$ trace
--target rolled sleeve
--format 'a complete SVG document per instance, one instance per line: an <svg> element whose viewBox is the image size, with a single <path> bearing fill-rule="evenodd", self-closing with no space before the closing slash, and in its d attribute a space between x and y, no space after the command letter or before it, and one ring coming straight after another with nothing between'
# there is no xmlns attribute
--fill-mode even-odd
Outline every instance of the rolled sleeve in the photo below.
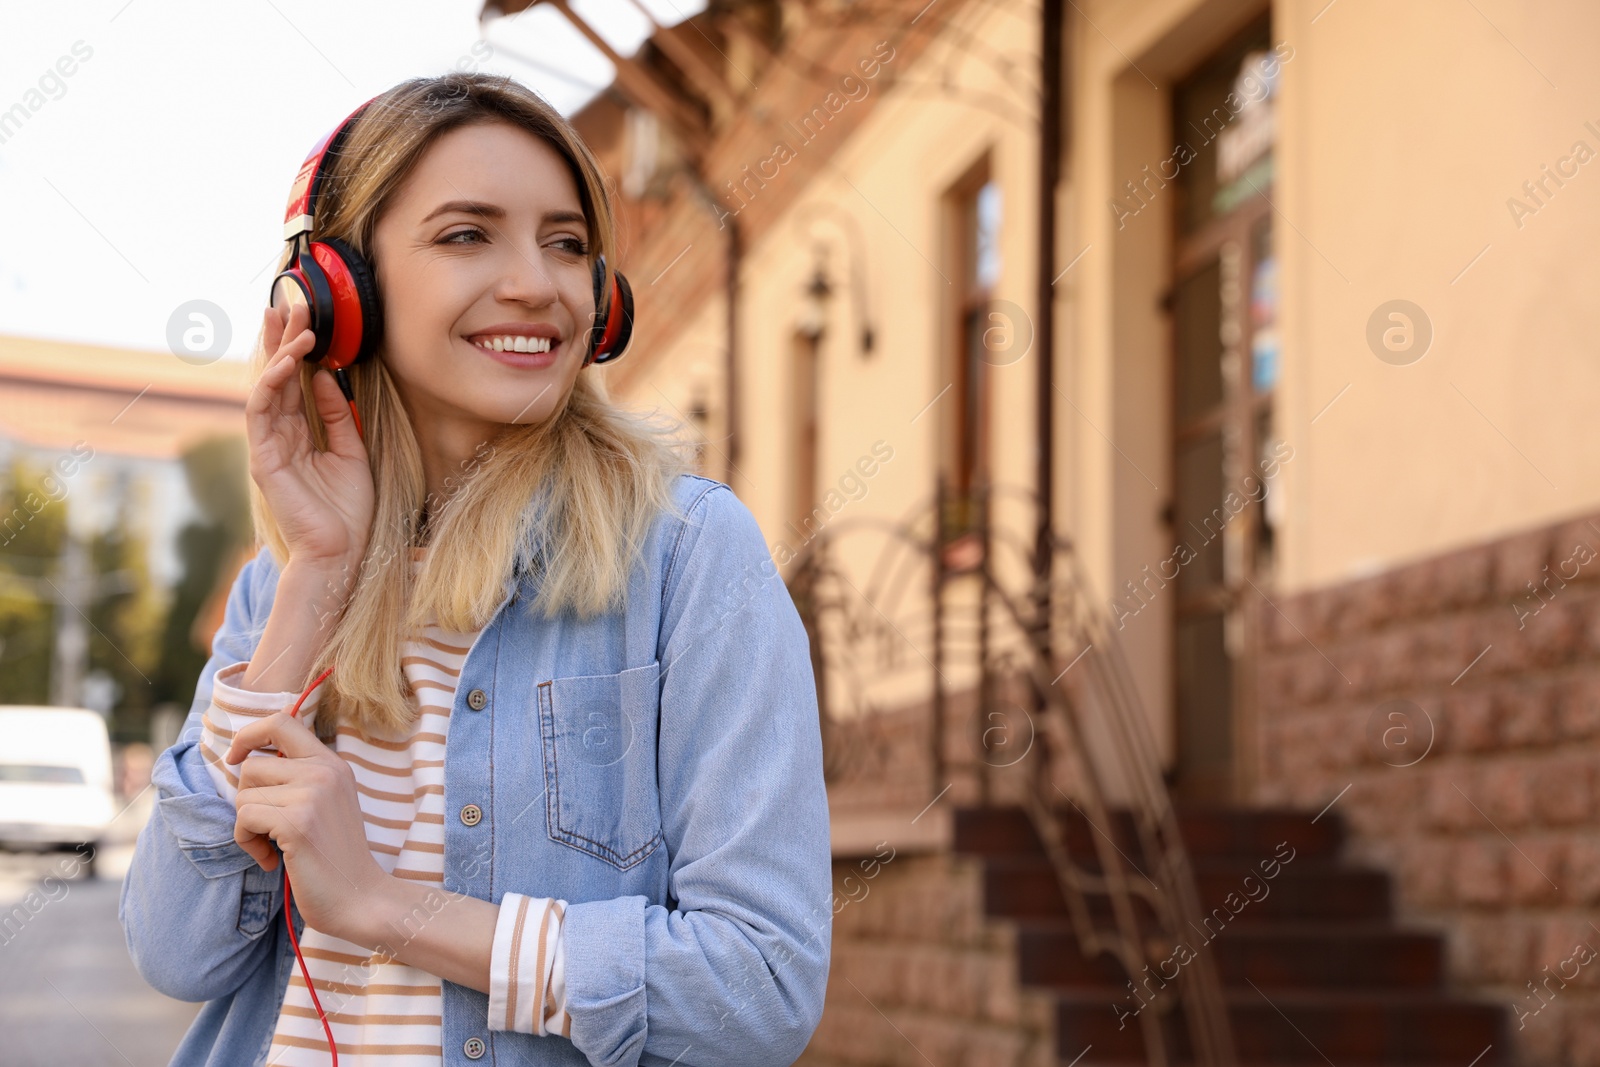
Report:
<svg viewBox="0 0 1600 1067"><path fill-rule="evenodd" d="M235 683L241 682L249 663L241 662L219 669L213 679L211 701L202 714L199 748L217 793L232 803L237 795L239 783L237 771L225 763L225 757L234 737L241 728L263 717L293 708L300 694L289 692L257 692L238 688ZM313 729L321 692L321 687L311 693L301 705L296 717ZM248 753L246 758L276 758L276 749L272 746L264 746Z"/></svg>
<svg viewBox="0 0 1600 1067"><path fill-rule="evenodd" d="M566 1009L571 1017L571 1040L596 1067L638 1064L645 1042L647 1021L645 971L647 949L646 912L652 907L642 895L570 904L564 932L568 956Z"/></svg>
<svg viewBox="0 0 1600 1067"><path fill-rule="evenodd" d="M565 1010L564 921L566 902L550 898L536 898L509 891L502 898L491 950L489 1003L487 1024L491 1030L570 1037L570 1019Z"/></svg>

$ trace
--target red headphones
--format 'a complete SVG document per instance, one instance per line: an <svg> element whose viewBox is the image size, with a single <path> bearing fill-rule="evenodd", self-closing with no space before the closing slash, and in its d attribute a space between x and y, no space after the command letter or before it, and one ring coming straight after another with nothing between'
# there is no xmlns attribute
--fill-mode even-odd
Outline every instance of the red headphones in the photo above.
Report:
<svg viewBox="0 0 1600 1067"><path fill-rule="evenodd" d="M337 155L349 128L371 103L370 99L322 139L305 159L292 186L285 217L284 239L295 247L294 263L274 278L271 293L272 307L308 304L315 343L309 358L336 372L369 358L381 342L383 330L381 303L371 265L346 242L335 237L313 242L310 237L324 174L323 159ZM631 288L620 271L612 271L611 294L604 294L605 258L600 254L592 265L596 312L584 365L613 361L623 354L631 335L634 311Z"/></svg>

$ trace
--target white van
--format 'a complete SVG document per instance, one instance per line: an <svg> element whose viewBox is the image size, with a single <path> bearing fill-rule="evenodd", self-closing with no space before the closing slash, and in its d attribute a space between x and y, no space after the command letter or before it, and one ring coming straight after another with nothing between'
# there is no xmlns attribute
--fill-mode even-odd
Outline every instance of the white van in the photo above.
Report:
<svg viewBox="0 0 1600 1067"><path fill-rule="evenodd" d="M94 861L103 835L116 814L112 782L112 754L105 718L92 710L72 708L0 706L0 847L13 851L71 850L86 846L87 874L94 875Z"/></svg>

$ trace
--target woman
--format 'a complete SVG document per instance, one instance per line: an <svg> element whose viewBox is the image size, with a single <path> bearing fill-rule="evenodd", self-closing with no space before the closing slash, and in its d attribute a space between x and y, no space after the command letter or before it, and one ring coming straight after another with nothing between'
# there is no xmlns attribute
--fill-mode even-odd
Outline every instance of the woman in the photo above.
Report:
<svg viewBox="0 0 1600 1067"><path fill-rule="evenodd" d="M507 80L459 74L402 83L360 111L318 186L313 239L338 239L371 262L382 311L382 346L348 371L352 400L308 357L316 342L303 304L266 311L259 378L245 412L262 550L237 578L183 735L153 769L159 796L123 886L119 911L135 966L153 987L177 999L206 1002L172 1062L177 1065L328 1064L330 1033L345 1064L417 1065L478 1059L520 1064L782 1065L799 1057L821 1015L832 909L827 813L808 638L749 511L724 484L687 474L666 430L613 407L585 364L596 307L592 270L616 239L608 196L595 160L564 120L533 93ZM311 983L302 980L284 918L279 850L290 880L290 918Z"/></svg>

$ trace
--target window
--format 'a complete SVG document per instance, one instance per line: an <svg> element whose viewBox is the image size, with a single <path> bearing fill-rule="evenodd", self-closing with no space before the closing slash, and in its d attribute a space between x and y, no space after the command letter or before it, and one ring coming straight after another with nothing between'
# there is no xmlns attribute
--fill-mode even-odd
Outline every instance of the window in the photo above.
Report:
<svg viewBox="0 0 1600 1067"><path fill-rule="evenodd" d="M981 519L976 491L987 482L990 415L989 347L997 339L990 305L1003 265L999 242L1002 206L1001 189L991 176L989 160L986 154L946 193L946 245L950 296L945 314L947 345L946 369L940 386L948 385L951 395L940 403L942 415L941 465L949 492L944 520L946 538L954 540L973 535Z"/></svg>
<svg viewBox="0 0 1600 1067"><path fill-rule="evenodd" d="M791 345L790 411L793 461L793 488L790 508L794 529L802 544L808 542L819 532L828 515L818 497L818 412L819 352L822 332L818 329L813 334L800 329L795 332Z"/></svg>
<svg viewBox="0 0 1600 1067"><path fill-rule="evenodd" d="M25 783L84 784L86 780L81 768L67 766L12 764L0 764L0 782Z"/></svg>

